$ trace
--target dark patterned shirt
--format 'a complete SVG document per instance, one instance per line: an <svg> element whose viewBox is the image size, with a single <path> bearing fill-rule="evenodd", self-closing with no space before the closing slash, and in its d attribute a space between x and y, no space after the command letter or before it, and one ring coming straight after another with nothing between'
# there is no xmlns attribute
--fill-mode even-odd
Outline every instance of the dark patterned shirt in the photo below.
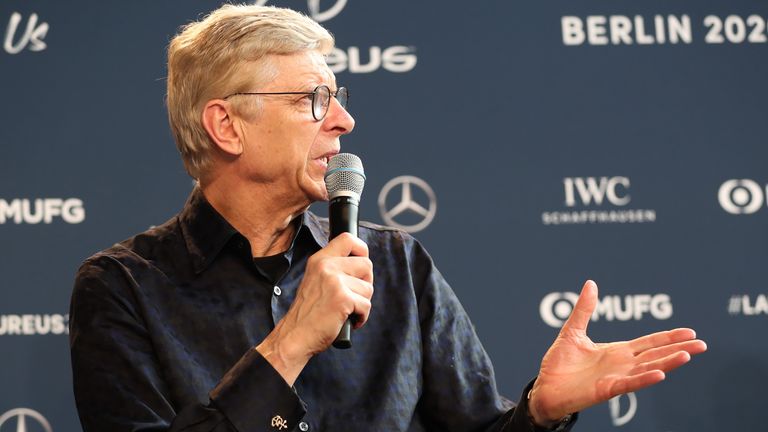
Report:
<svg viewBox="0 0 768 432"><path fill-rule="evenodd" d="M405 232L363 223L358 234L368 244L374 267L375 292L369 322L361 329L353 332L353 349L343 350L331 348L313 357L291 388L255 349L287 312L296 294L309 256L327 244L328 223L308 212L295 221L298 229L289 250L277 256L253 259L248 241L217 213L196 188L181 213L163 225L122 242L89 258L78 272L71 303L70 336L75 396L83 429L90 432L148 431L331 431L412 431L533 431L524 400L517 408L497 392L492 366L464 310L422 246Z"/></svg>

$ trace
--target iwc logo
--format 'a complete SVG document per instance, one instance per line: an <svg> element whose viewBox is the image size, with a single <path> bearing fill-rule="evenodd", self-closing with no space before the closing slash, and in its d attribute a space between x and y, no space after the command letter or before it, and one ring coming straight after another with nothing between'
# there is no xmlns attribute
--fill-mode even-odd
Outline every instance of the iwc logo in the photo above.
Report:
<svg viewBox="0 0 768 432"><path fill-rule="evenodd" d="M415 233L428 227L433 220L437 210L437 200L434 191L424 180L413 176L399 176L386 183L379 194L378 203L382 218L387 225L396 227L410 233Z"/></svg>
<svg viewBox="0 0 768 432"><path fill-rule="evenodd" d="M656 211L652 209L634 209L625 207L631 202L630 187L630 178L623 176L603 177L568 177L563 179L565 210L544 211L541 216L543 225L569 225L619 223L648 223L656 221Z"/></svg>
<svg viewBox="0 0 768 432"><path fill-rule="evenodd" d="M0 432L54 432L46 418L42 416L39 412L26 408L17 408L8 411L0 417Z"/></svg>

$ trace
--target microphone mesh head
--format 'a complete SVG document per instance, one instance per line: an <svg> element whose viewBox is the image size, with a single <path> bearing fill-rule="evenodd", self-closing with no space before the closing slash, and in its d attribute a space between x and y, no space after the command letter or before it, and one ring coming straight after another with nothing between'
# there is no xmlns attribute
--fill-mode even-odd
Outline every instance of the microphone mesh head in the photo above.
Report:
<svg viewBox="0 0 768 432"><path fill-rule="evenodd" d="M340 153L331 158L324 178L329 198L333 199L338 196L352 196L359 200L363 190L366 177L365 176L362 163L359 157L355 155L347 153Z"/></svg>

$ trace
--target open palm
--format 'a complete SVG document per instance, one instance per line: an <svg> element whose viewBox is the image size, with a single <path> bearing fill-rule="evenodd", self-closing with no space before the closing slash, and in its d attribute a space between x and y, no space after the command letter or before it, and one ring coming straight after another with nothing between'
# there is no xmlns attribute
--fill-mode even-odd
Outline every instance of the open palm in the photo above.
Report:
<svg viewBox="0 0 768 432"><path fill-rule="evenodd" d="M665 379L665 373L689 362L691 355L706 351L706 343L697 339L694 330L683 328L650 334L630 341L607 343L595 343L586 335L587 326L597 303L597 286L593 281L587 281L569 319L563 326L558 336L543 358L540 371L530 396L529 406L535 421L540 424L550 423L563 417L621 394L637 390L657 383Z"/></svg>

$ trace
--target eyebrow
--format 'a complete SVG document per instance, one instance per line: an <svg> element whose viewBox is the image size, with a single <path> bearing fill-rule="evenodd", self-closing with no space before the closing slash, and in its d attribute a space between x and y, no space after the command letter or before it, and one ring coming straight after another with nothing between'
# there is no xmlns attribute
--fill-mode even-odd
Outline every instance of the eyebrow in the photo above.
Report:
<svg viewBox="0 0 768 432"><path fill-rule="evenodd" d="M338 90L338 84L336 80L336 76L331 72L327 75L323 73L313 72L309 72L301 74L301 78L309 81L314 83L310 91L316 87L320 85L326 85L333 91ZM305 88L300 86L299 88Z"/></svg>

